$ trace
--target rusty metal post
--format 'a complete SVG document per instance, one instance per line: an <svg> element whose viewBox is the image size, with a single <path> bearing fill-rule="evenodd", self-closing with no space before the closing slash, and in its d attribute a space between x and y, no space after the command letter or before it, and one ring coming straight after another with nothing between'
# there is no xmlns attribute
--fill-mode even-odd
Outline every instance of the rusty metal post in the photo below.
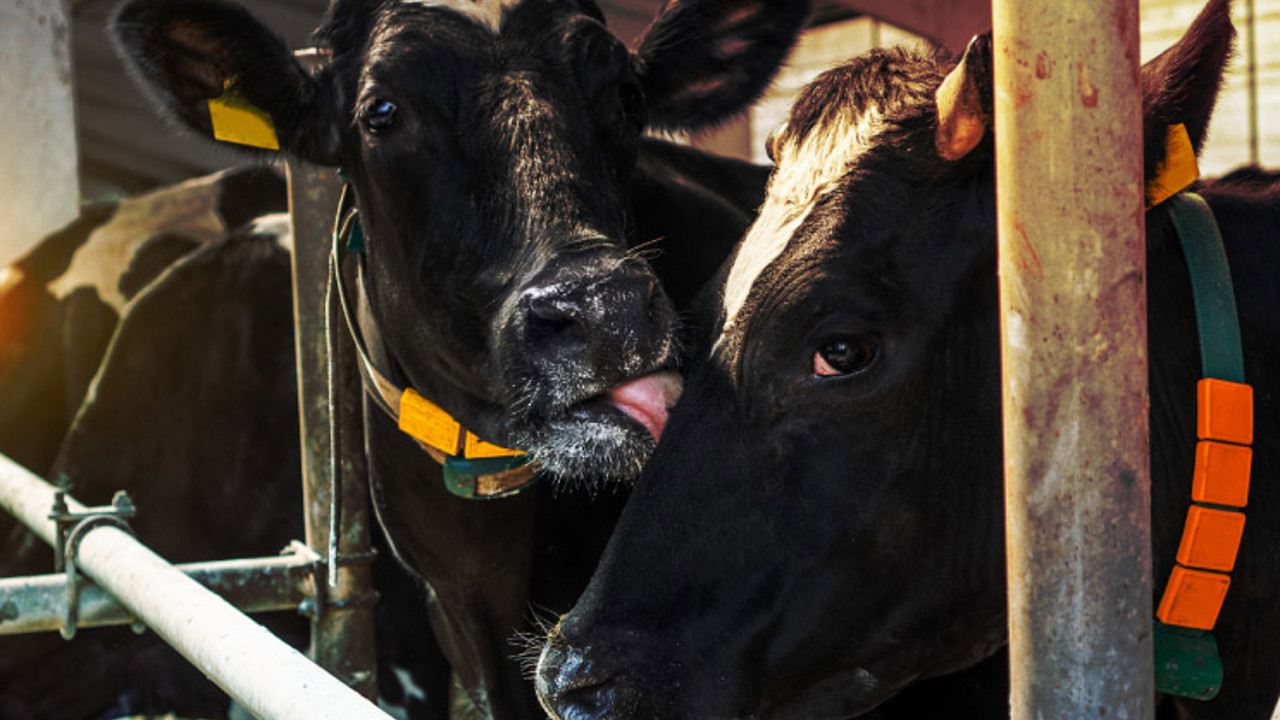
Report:
<svg viewBox="0 0 1280 720"><path fill-rule="evenodd" d="M993 9L998 201L1012 717L1016 720L1099 718L1150 719L1153 715L1153 680L1144 213L1137 0L1101 0L1089 3L1054 0L999 0Z"/></svg>
<svg viewBox="0 0 1280 720"><path fill-rule="evenodd" d="M341 186L334 169L289 163L290 211L293 224L294 306L306 521L306 544L323 557L328 553L331 503L329 457L330 448L326 314L327 253L332 222ZM341 489L338 555L342 560L333 579L319 567L316 581L318 602L312 617L310 657L368 698L376 695L373 599L371 580L368 500L362 438L361 393L351 344L344 339L337 345L342 397L349 400L341 405L339 419Z"/></svg>

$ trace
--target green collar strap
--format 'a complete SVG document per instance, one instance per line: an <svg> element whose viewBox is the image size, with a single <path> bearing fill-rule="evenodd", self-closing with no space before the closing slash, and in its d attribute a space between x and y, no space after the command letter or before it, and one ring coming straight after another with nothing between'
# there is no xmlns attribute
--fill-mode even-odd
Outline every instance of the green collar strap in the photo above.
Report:
<svg viewBox="0 0 1280 720"><path fill-rule="evenodd" d="M1190 273L1204 380L1197 385L1197 450L1191 502L1175 564L1157 609L1154 642L1157 691L1206 701L1216 696L1223 682L1223 669L1212 630L1230 585L1230 575L1243 533L1251 459L1252 425L1252 388L1245 383L1242 342L1230 272L1223 243L1211 209L1200 196L1185 191L1169 198L1164 203L1178 236Z"/></svg>

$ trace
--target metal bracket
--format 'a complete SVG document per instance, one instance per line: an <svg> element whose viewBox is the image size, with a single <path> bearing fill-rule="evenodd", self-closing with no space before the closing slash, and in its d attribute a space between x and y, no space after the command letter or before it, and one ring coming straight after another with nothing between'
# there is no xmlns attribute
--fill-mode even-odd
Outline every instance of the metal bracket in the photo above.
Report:
<svg viewBox="0 0 1280 720"><path fill-rule="evenodd" d="M132 535L128 520L136 515L136 508L125 491L116 491L111 505L86 508L85 512L75 513L70 512L63 491L57 491L49 518L56 523L55 572L67 572L67 590L65 616L60 633L65 640L72 640L76 633L79 611L79 573L76 566L77 555L80 542L89 531L97 527L107 525L116 527Z"/></svg>
<svg viewBox="0 0 1280 720"><path fill-rule="evenodd" d="M375 591L363 594L357 597L333 600L329 596L329 574L331 563L328 557L322 556L304 543L295 540L283 550L282 554L294 553L309 559L313 582L313 595L303 600L297 608L299 614L314 619L319 619L327 610L340 611L375 605L381 596ZM332 563L338 567L372 564L377 557L377 550L371 549L367 551L337 556Z"/></svg>

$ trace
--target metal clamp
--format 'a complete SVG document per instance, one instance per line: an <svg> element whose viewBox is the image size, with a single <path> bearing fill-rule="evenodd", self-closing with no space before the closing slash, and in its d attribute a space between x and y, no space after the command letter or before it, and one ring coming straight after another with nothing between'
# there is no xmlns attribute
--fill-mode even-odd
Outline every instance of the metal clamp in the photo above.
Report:
<svg viewBox="0 0 1280 720"><path fill-rule="evenodd" d="M126 492L120 490L114 495L112 505L87 508L85 512L71 513L65 500L65 492L57 491L52 510L48 517L56 523L57 542L54 547L55 553L55 572L66 571L67 583L66 609L60 633L66 641L75 637L78 621L79 604L78 583L80 574L77 570L77 555L80 542L89 531L100 526L113 526L133 535L128 519L136 516L136 509Z"/></svg>
<svg viewBox="0 0 1280 720"><path fill-rule="evenodd" d="M294 540L283 550L281 554L295 554L309 561L312 577L312 595L304 599L297 608L298 613L313 620L319 620L327 611L341 611L376 605L380 598L379 594L375 591L344 599L334 599L330 597L330 568L335 565L339 568L373 563L378 555L376 549L346 554L331 558L319 555L315 550L300 541Z"/></svg>

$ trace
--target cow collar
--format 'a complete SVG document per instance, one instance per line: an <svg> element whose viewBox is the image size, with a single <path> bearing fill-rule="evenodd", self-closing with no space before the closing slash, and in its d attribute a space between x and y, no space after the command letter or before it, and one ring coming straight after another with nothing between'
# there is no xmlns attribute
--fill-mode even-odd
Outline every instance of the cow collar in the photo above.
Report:
<svg viewBox="0 0 1280 720"><path fill-rule="evenodd" d="M1224 673L1212 631L1225 598L1244 527L1251 460L1253 389L1245 383L1242 343L1229 266L1217 224L1207 203L1195 193L1180 192L1198 176L1194 152L1183 126L1169 128L1167 160L1153 183L1152 204L1164 204L1173 224L1190 273L1203 375L1197 386L1197 449L1191 501L1174 567L1157 610L1154 640L1157 691L1204 700L1214 698L1221 687Z"/></svg>
<svg viewBox="0 0 1280 720"><path fill-rule="evenodd" d="M364 336L355 319L342 271L343 263L349 253L355 255L359 277L363 275L364 236L349 186L344 182L334 223L330 261L330 293L336 295L348 334L355 348L363 387L376 406L396 422L400 430L412 437L427 454L443 466L445 486L455 495L469 499L493 499L514 495L534 483L538 477L538 468L523 451L507 449L484 441L464 427L446 411L425 398L412 387L401 388L376 368L368 351Z"/></svg>

